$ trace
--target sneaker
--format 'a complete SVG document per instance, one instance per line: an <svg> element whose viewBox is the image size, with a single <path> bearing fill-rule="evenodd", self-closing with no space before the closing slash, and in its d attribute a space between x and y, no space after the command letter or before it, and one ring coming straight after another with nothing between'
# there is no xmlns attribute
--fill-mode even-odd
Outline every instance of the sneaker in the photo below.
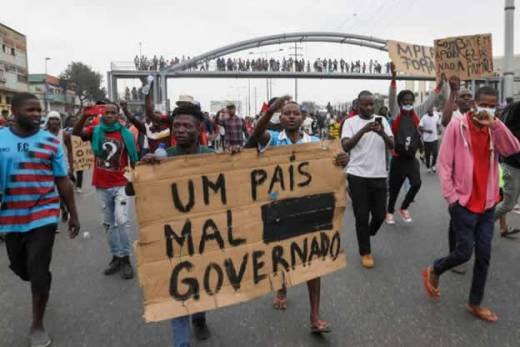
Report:
<svg viewBox="0 0 520 347"><path fill-rule="evenodd" d="M134 276L134 271L130 262L129 256L125 256L125 257L120 258L121 270L121 277L124 279L132 279Z"/></svg>
<svg viewBox="0 0 520 347"><path fill-rule="evenodd" d="M51 345L52 341L48 334L43 330L34 330L29 333L29 335L30 347L47 347Z"/></svg>
<svg viewBox="0 0 520 347"><path fill-rule="evenodd" d="M114 256L113 257L110 263L109 264L108 268L104 270L104 274L108 276L117 273L121 268L121 258Z"/></svg>
<svg viewBox="0 0 520 347"><path fill-rule="evenodd" d="M211 333L206 323L206 319L204 318L199 318L201 319L196 319L192 321L192 323L194 330L194 334L197 339L198 340L202 341L203 340L207 340L211 335Z"/></svg>
<svg viewBox="0 0 520 347"><path fill-rule="evenodd" d="M404 222L406 223L410 223L412 222L412 218L408 210L404 209L401 209L400 211L400 215Z"/></svg>
<svg viewBox="0 0 520 347"><path fill-rule="evenodd" d="M365 255L364 254L361 258L361 263L363 267L368 268L373 268L375 265L373 257L369 254Z"/></svg>
<svg viewBox="0 0 520 347"><path fill-rule="evenodd" d="M430 167L429 169L428 167L427 172L431 174L432 173L432 169Z"/></svg>
<svg viewBox="0 0 520 347"><path fill-rule="evenodd" d="M434 165L432 168L432 172L435 173L436 173L436 168Z"/></svg>
<svg viewBox="0 0 520 347"><path fill-rule="evenodd" d="M385 219L386 224L392 225L396 224L395 223L394 215L390 213L387 213Z"/></svg>
<svg viewBox="0 0 520 347"><path fill-rule="evenodd" d="M77 187L76 190L77 193L82 193L82 188Z"/></svg>

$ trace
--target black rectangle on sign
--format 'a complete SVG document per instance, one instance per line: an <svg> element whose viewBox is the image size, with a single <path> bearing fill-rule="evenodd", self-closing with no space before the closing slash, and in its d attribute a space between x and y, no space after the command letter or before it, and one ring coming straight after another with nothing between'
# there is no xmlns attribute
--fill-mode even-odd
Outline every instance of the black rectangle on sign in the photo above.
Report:
<svg viewBox="0 0 520 347"><path fill-rule="evenodd" d="M262 206L263 236L264 243L276 242L312 232L332 229L335 206L335 193L323 193L321 194L312 195L296 198L291 198L272 202Z"/></svg>

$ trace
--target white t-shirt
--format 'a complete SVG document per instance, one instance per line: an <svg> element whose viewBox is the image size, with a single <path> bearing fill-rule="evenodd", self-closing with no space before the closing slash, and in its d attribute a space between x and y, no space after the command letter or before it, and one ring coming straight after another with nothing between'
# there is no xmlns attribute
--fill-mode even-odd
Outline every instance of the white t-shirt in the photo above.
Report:
<svg viewBox="0 0 520 347"><path fill-rule="evenodd" d="M433 142L438 140L438 129L440 122L440 117L438 113L434 112L432 117L427 114L423 115L420 121L419 126L425 130L432 131L431 133L422 132L422 137L424 142Z"/></svg>
<svg viewBox="0 0 520 347"><path fill-rule="evenodd" d="M368 178L387 178L386 163L386 146L382 137L375 132L371 131L364 134L356 145L350 150L350 160L346 172L356 176ZM345 120L343 127L341 138L351 138L363 128L367 123L374 122L374 118L366 120L358 116L353 117ZM385 132L389 137L393 136L391 129L387 121L383 117L382 122Z"/></svg>

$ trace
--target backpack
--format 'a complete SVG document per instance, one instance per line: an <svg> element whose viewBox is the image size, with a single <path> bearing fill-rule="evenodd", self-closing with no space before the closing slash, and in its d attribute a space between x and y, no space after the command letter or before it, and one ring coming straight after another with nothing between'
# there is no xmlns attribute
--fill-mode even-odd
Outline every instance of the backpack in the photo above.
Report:
<svg viewBox="0 0 520 347"><path fill-rule="evenodd" d="M413 117L400 115L400 121L395 139L395 150L397 154L401 157L406 158L415 158L418 149L422 148L422 143L420 134L414 122Z"/></svg>

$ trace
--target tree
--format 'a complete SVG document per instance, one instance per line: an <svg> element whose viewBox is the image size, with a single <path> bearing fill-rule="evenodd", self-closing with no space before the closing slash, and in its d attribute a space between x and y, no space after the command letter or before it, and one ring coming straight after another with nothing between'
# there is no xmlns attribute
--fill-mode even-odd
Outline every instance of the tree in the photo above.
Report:
<svg viewBox="0 0 520 347"><path fill-rule="evenodd" d="M93 101L102 99L106 97L105 91L101 88L102 76L101 74L95 71L91 67L79 62L72 62L68 65L67 69L60 74L61 83L63 87L74 85L76 95L80 101L80 107L83 107L84 101Z"/></svg>

